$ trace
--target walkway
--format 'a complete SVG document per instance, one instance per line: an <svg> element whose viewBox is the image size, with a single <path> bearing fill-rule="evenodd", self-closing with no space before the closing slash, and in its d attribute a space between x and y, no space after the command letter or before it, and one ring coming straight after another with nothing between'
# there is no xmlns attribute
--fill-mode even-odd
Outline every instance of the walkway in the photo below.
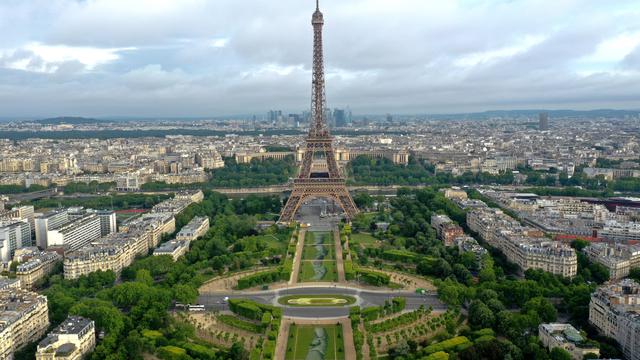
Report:
<svg viewBox="0 0 640 360"><path fill-rule="evenodd" d="M306 229L301 228L298 234L298 241L294 258L293 263L292 271L289 283L289 285L297 284L300 270L301 263L304 246L304 242L306 233Z"/></svg>
<svg viewBox="0 0 640 360"><path fill-rule="evenodd" d="M338 283L342 283L342 284L346 282L344 270L343 251L342 246L340 240L340 232L337 226L333 230L334 239L335 245L335 251L336 263L338 279Z"/></svg>

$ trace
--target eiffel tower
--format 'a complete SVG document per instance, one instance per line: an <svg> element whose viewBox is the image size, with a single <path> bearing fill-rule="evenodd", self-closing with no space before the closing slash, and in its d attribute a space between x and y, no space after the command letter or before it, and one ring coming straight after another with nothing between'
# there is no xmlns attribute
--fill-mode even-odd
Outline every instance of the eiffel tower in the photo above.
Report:
<svg viewBox="0 0 640 360"><path fill-rule="evenodd" d="M340 207L344 210L347 220L352 219L358 212L346 186L346 181L341 175L335 157L333 146L333 139L330 135L325 119L325 108L326 104L323 53L322 30L324 23L323 15L319 9L319 0L316 0L316 10L311 18L314 31L312 91L311 112L311 123L305 146L300 172L298 178L294 179L293 190L281 214L279 222L284 223L291 222L302 203L308 199L321 197L334 199ZM326 171L314 172L312 165L317 154L321 156L322 160L326 161Z"/></svg>

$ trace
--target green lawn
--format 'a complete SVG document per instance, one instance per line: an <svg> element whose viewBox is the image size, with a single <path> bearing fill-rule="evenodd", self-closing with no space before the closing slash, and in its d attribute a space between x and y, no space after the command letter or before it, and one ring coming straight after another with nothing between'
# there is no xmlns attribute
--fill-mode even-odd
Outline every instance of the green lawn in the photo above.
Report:
<svg viewBox="0 0 640 360"><path fill-rule="evenodd" d="M302 261L301 266L299 277L299 281L304 282L329 281L327 282L337 281L336 261L329 260L327 261ZM325 269L322 271L323 275L321 276L315 270L314 263L319 265Z"/></svg>
<svg viewBox="0 0 640 360"><path fill-rule="evenodd" d="M305 246L319 244L325 244L327 245L334 244L333 236L331 232L314 232L308 231L305 235Z"/></svg>
<svg viewBox="0 0 640 360"><path fill-rule="evenodd" d="M346 306L354 304L356 301L355 297L342 295L289 295L278 298L278 303L282 305L295 306Z"/></svg>
<svg viewBox="0 0 640 360"><path fill-rule="evenodd" d="M285 359L288 360L314 359L335 360L340 360L344 359L344 344L342 332L342 327L338 325L326 325L322 326L306 325L291 325L287 345L287 349Z"/></svg>
<svg viewBox="0 0 640 360"><path fill-rule="evenodd" d="M377 239L371 235L366 233L355 233L351 235L350 240L350 245L357 245L359 244L365 247L372 247L376 248L381 246L381 242Z"/></svg>
<svg viewBox="0 0 640 360"><path fill-rule="evenodd" d="M256 237L266 242L269 249L274 249L280 252L284 253L288 244L290 235L286 234L276 234L272 235L271 234L267 235L260 235Z"/></svg>
<svg viewBox="0 0 640 360"><path fill-rule="evenodd" d="M334 246L328 245L309 245L304 247L303 256L303 260L322 260L320 259L329 260L334 260L335 258L334 250Z"/></svg>

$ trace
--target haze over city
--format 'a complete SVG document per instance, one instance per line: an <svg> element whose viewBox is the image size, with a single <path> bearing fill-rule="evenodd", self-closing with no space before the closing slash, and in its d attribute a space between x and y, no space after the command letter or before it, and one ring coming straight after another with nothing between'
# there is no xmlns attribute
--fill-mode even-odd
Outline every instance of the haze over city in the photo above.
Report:
<svg viewBox="0 0 640 360"><path fill-rule="evenodd" d="M3 117L47 117L59 115L105 116L211 116L258 113L276 107L295 112L308 107L310 69L311 29L308 24L308 1L292 0L266 1L199 0L171 1L166 0L20 1L12 0L0 2L0 106ZM544 1L526 0L518 1L328 0L322 5L328 18L325 39L328 105L339 107L351 106L357 113L453 113L499 109L637 109L640 98L640 11L637 1Z"/></svg>

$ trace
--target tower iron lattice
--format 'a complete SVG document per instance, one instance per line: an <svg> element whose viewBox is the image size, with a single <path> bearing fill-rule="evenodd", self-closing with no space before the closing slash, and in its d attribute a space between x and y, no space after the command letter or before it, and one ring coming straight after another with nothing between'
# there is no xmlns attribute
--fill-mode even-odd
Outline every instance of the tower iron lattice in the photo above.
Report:
<svg viewBox="0 0 640 360"><path fill-rule="evenodd" d="M319 8L319 1L316 0L316 9L312 17L312 23L314 32L312 90L311 103L311 122L305 145L300 171L298 177L294 179L292 192L280 216L279 223L288 223L293 220L296 213L303 202L312 198L332 198L343 209L347 219L351 219L359 212L347 189L346 182L342 176L337 164L333 147L333 139L330 135L325 116L326 106L322 31L324 23L323 15ZM314 172L313 168L314 156L321 153L323 159L326 163L326 171Z"/></svg>

